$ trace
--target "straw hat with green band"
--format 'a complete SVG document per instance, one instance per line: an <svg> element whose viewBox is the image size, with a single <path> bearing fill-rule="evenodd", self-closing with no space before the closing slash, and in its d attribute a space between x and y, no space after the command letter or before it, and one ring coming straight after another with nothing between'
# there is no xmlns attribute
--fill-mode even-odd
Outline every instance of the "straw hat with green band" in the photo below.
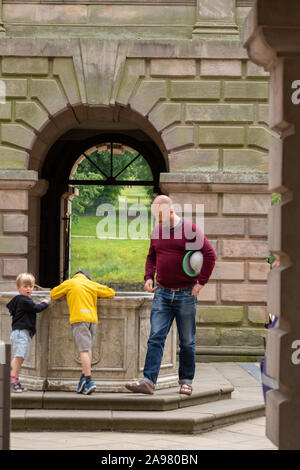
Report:
<svg viewBox="0 0 300 470"><path fill-rule="evenodd" d="M184 272L190 277L196 277L200 272L202 267L203 261L203 256L201 252L202 251L188 251L185 256L182 264Z"/></svg>

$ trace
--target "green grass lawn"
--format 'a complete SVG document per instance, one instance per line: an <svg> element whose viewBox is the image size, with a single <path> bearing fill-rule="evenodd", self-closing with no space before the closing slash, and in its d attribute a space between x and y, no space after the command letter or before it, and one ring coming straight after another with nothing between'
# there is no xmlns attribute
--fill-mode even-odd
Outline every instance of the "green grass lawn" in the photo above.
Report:
<svg viewBox="0 0 300 470"><path fill-rule="evenodd" d="M82 238L74 237L74 235L96 237L97 235L97 226L103 218L93 215L76 217L77 223L72 219L71 234L71 275L78 270L83 269L89 272L93 280L105 284L118 283L127 285L140 283L144 285L144 280L145 263L150 244L151 222L149 214L151 210L151 202L143 187L131 187L124 187L120 195L127 198L127 211L132 204L140 203L147 207L148 212L148 216L142 231L144 237L148 236L149 240L116 239ZM121 236L124 237L129 228L133 229L135 225L134 218L128 218L124 221L119 219L118 213L119 204L117 200L114 205L116 210L116 233L110 234L117 237ZM136 227L136 232L140 231L140 227Z"/></svg>
<svg viewBox="0 0 300 470"><path fill-rule="evenodd" d="M72 220L72 235L94 236L96 236L96 228L99 221L99 217L93 216L80 216L77 223Z"/></svg>
<svg viewBox="0 0 300 470"><path fill-rule="evenodd" d="M79 216L77 223L72 220L72 235L91 236L97 236L97 226L103 218L94 216ZM112 224L111 227L113 232L112 235L117 237L122 236L122 239L126 233L129 234L128 229L134 229L134 219L127 219L123 220L116 216L115 225ZM145 228L142 232L144 236L140 238L150 238L151 228L151 222L149 216ZM141 229L140 227L136 227L137 234L140 233ZM104 231L108 231L108 227L104 227ZM101 230L102 235L103 234L103 230ZM127 231L126 228L126 223L127 225ZM139 235L136 237L139 238Z"/></svg>
<svg viewBox="0 0 300 470"><path fill-rule="evenodd" d="M83 269L89 272L93 280L102 283L122 282L131 283L143 282L146 258L150 244L149 240L106 240L72 237L71 242L71 275L78 270Z"/></svg>

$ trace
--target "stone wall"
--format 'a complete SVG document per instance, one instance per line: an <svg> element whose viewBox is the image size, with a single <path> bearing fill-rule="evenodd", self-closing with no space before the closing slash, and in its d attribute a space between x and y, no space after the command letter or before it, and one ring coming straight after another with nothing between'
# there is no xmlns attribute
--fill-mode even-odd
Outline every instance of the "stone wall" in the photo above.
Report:
<svg viewBox="0 0 300 470"><path fill-rule="evenodd" d="M210 280L198 297L197 324L197 350L200 360L206 360L208 355L212 359L218 360L220 355L228 355L228 361L234 353L240 360L242 356L261 356L263 352L263 339L265 332L263 325L265 321L267 289L266 282L270 268L265 259L268 253L266 237L267 233L267 220L266 216L269 205L269 195L263 194L245 194L245 189L237 188L229 185L228 192L219 191L214 194L201 193L197 195L193 193L170 193L175 200L192 201L194 195L197 202L210 199L211 205L205 206L206 214L204 225L206 235L211 242L217 254L217 261Z"/></svg>
<svg viewBox="0 0 300 470"><path fill-rule="evenodd" d="M264 319L266 308L268 266L264 259L269 255L267 239L267 216L271 201L268 186L268 149L274 137L268 130L268 76L263 69L250 62L240 40L240 30L243 19L249 10L249 2L239 2L237 9L231 0L223 7L219 1L215 11L220 19L210 16L212 2L190 3L183 7L175 3L143 5L93 5L51 5L35 3L16 3L12 1L3 3L4 32L0 39L1 77L6 86L6 101L0 107L1 136L0 153L0 290L14 289L14 276L26 269L33 270L38 278L39 228L40 224L39 203L41 197L47 190L47 181L41 179L44 160L50 148L64 133L74 129L113 129L124 120L145 133L159 148L169 171L160 175L160 188L178 203L205 204L205 233L217 251L217 262L212 278L199 297L197 334L198 352L204 360L207 355L255 355L263 353ZM123 28L117 28L119 15ZM9 39L5 36L5 29L12 35Z"/></svg>

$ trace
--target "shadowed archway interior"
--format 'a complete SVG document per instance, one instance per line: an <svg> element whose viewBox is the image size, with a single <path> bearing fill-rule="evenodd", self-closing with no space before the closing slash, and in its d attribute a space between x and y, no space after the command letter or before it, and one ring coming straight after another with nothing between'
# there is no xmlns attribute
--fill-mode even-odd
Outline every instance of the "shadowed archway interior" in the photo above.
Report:
<svg viewBox="0 0 300 470"><path fill-rule="evenodd" d="M44 287L52 287L60 282L61 230L61 198L63 194L69 191L72 180L72 169L79 158L86 153L89 148L96 147L106 142L125 145L138 152L147 162L152 172L152 181L147 183L153 185L155 192L160 193L159 184L159 174L166 171L165 161L160 151L154 142L150 140L148 136L141 131L134 136L123 133L101 133L94 131L88 138L86 131L75 130L76 132L71 131L64 135L52 146L45 159L41 175L42 179L48 180L49 185L48 190L41 200L40 233L40 249L39 284ZM105 175L109 177L99 181L96 184L120 184L121 180L114 178L110 175ZM141 181L130 181L131 185L144 183ZM85 184L95 184L95 182L84 181ZM123 186L130 182L122 181Z"/></svg>

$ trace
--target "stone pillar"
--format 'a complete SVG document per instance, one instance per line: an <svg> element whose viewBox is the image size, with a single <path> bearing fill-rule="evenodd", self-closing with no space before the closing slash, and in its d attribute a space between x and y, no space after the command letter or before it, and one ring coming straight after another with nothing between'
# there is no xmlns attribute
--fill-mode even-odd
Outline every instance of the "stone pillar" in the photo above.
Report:
<svg viewBox="0 0 300 470"><path fill-rule="evenodd" d="M30 189L29 194L29 211L28 209L30 223L28 227L28 271L34 274L38 284L39 268L39 256L40 252L39 248L40 240L40 205L41 197L45 195L47 191L49 185L48 181L44 179L40 179L35 186Z"/></svg>
<svg viewBox="0 0 300 470"><path fill-rule="evenodd" d="M10 372L11 352L11 348L10 344L6 344L0 340L0 450L9 450L10 446L10 390Z"/></svg>
<svg viewBox="0 0 300 470"><path fill-rule="evenodd" d="M69 191L63 193L61 199L60 218L61 224L60 247L60 281L63 282L64 278L68 278L70 274L70 241L71 225L72 201L75 197L79 195L79 189L75 188L69 187ZM68 239L68 244L69 248L67 248L67 237ZM68 266L65 265L68 260ZM69 249L67 254L66 249Z"/></svg>
<svg viewBox="0 0 300 470"><path fill-rule="evenodd" d="M3 21L3 5L2 0L0 0L0 37L5 35L6 32Z"/></svg>
<svg viewBox="0 0 300 470"><path fill-rule="evenodd" d="M267 339L267 373L277 381L279 386L278 390L268 392L266 403L266 435L282 450L300 450L300 363L298 354L300 342L300 301L298 293L300 282L300 189L299 181L300 169L299 153L300 143L300 102L299 98L300 72L300 46L299 42L300 6L299 2L290 0L288 10L282 1L258 0L257 5L251 12L246 21L244 28L244 43L250 57L256 64L264 65L265 69L270 71L270 127L279 133L280 138L271 146L270 155L269 187L272 192L281 193L282 203L272 208L269 227L269 249L280 255L281 265L272 271L269 277L268 294L268 304L270 312L279 318L279 328L269 331Z"/></svg>
<svg viewBox="0 0 300 470"><path fill-rule="evenodd" d="M36 171L30 171L22 170L18 171L10 170L2 170L0 173L0 253L1 257L0 264L0 291L15 289L15 279L18 274L28 269L28 190L36 183L37 175Z"/></svg>
<svg viewBox="0 0 300 470"><path fill-rule="evenodd" d="M238 28L235 15L236 4L235 0L197 0L197 21L193 30L193 38L200 38L212 35L226 35L235 36L239 34Z"/></svg>

